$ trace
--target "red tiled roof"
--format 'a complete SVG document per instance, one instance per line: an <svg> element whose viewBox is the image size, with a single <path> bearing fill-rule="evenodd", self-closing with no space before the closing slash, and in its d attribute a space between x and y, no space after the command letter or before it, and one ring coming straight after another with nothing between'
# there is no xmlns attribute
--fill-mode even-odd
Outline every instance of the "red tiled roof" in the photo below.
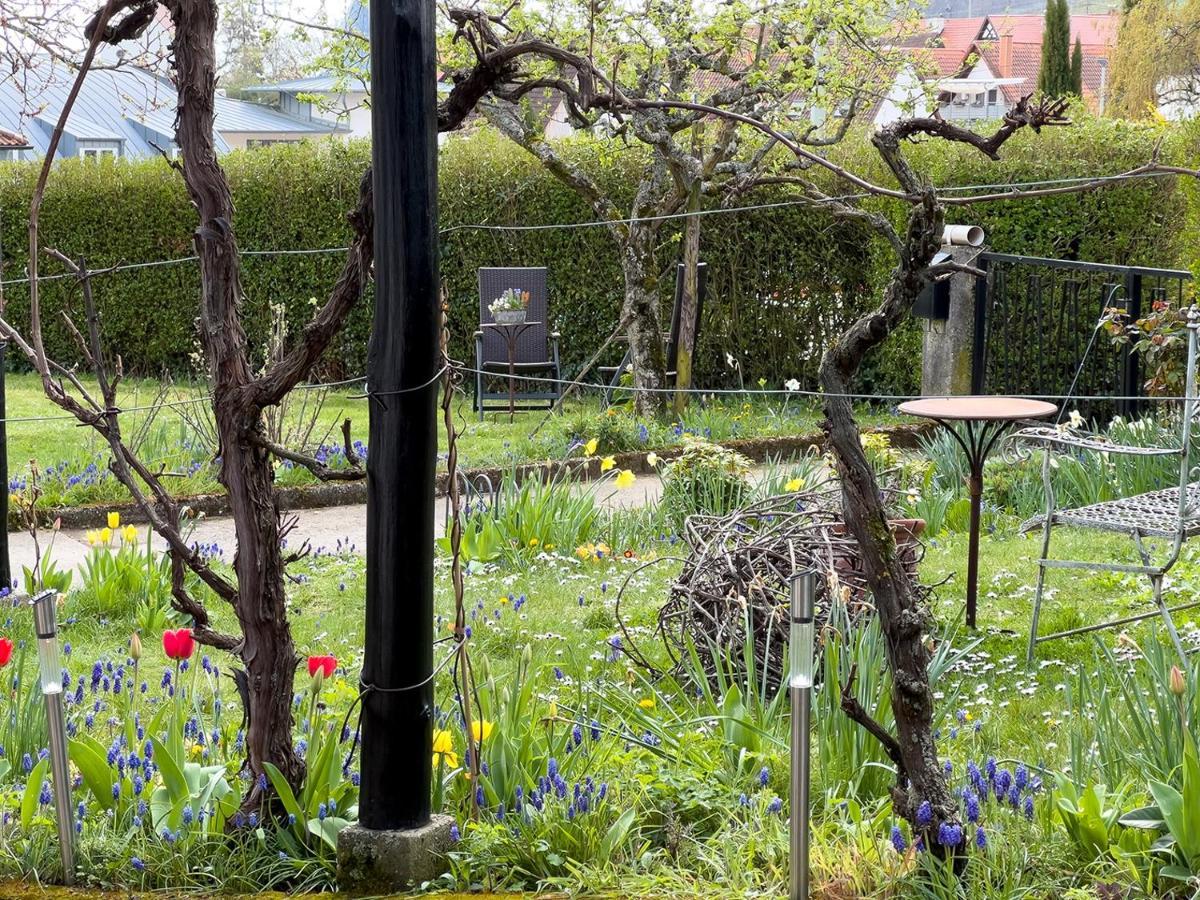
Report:
<svg viewBox="0 0 1200 900"><path fill-rule="evenodd" d="M0 148L7 149L27 149L31 148L29 141L20 134L2 129L0 129Z"/></svg>
<svg viewBox="0 0 1200 900"><path fill-rule="evenodd" d="M937 41L941 47L951 50L956 50L965 55L979 35L987 19L985 16L975 18L959 18L945 19Z"/></svg>
<svg viewBox="0 0 1200 900"><path fill-rule="evenodd" d="M1085 15L1071 14L1071 39L1072 46L1077 36L1084 47L1110 48L1115 44L1119 25L1119 15L1115 14ZM991 23L999 35L1011 35L1015 44L1041 44L1045 23L1042 15L1000 15L991 17Z"/></svg>
<svg viewBox="0 0 1200 900"><path fill-rule="evenodd" d="M1040 43L1013 43L1011 67L1005 72L1000 64L999 42L979 42L977 49L991 71L999 77L1024 79L1018 84L1000 85L1009 104L1036 90L1041 61L1042 49ZM1091 48L1083 46L1083 90L1085 99L1095 102L1099 96L1101 81L1101 62L1107 55L1104 48Z"/></svg>

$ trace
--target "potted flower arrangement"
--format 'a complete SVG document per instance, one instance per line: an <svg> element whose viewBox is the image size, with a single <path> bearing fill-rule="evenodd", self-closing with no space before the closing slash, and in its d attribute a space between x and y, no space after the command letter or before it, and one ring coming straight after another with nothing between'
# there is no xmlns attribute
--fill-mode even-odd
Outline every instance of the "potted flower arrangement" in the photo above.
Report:
<svg viewBox="0 0 1200 900"><path fill-rule="evenodd" d="M514 325L523 323L526 318L528 305L530 298L529 292L513 288L508 288L487 307L497 324Z"/></svg>

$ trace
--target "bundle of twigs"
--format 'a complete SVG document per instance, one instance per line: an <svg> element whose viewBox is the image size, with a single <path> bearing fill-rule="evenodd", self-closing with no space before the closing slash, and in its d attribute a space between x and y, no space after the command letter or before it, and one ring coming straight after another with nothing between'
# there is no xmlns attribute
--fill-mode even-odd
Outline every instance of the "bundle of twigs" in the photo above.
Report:
<svg viewBox="0 0 1200 900"><path fill-rule="evenodd" d="M780 684L787 666L786 653L789 624L790 583L793 573L812 569L817 575L817 628L821 628L830 605L830 591L837 591L855 616L870 612L870 597L858 557L856 541L846 533L840 513L838 484L831 479L801 491L768 498L723 516L693 515L686 520L685 535L690 551L658 617L657 630L676 671L693 668L692 658L698 659L705 675L715 688L723 677L741 680L750 674L773 689ZM918 543L904 540L900 549L914 573L921 551ZM628 639L621 648L636 662L653 671L657 670Z"/></svg>

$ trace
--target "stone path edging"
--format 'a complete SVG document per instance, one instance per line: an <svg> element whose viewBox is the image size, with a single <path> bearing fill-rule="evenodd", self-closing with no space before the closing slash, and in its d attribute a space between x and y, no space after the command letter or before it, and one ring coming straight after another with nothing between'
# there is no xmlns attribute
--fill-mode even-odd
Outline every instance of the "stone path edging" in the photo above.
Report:
<svg viewBox="0 0 1200 900"><path fill-rule="evenodd" d="M278 490L280 506L285 509L310 509L366 503L366 486L364 482L319 484L307 487L283 487ZM756 462L764 462L773 457L785 458L825 444L825 435L819 431L803 435L725 440L721 445L737 451ZM109 511L119 511L124 522L144 523L145 519L133 503L54 508L44 510L43 515L47 524L59 517L65 530L103 527ZM514 467L518 482L538 472L552 476L567 470L584 481L600 477L600 457L525 463ZM919 437L929 433L935 427L930 423L863 428L863 433L886 433L895 448L915 449ZM649 474L654 470L646 460L653 451L665 463L680 455L681 447L613 454L616 468L630 470L637 474ZM180 503L208 516L220 516L228 513L228 503L224 494L210 494L183 499ZM487 477L495 485L511 468L495 466L463 470L469 478ZM440 471L436 476L435 497L447 494L447 474Z"/></svg>

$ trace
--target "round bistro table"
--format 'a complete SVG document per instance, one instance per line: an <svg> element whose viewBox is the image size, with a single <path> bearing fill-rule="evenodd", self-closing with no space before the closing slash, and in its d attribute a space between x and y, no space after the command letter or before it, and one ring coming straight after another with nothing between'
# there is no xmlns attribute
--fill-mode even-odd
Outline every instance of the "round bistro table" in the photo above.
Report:
<svg viewBox="0 0 1200 900"><path fill-rule="evenodd" d="M987 458L997 441L1009 427L1024 420L1041 419L1055 414L1058 410L1057 405L1044 401L1002 396L957 396L922 398L901 403L898 408L901 413L931 420L945 427L965 452L969 466L968 484L970 501L970 514L966 604L966 624L974 630L976 624L978 565L983 469Z"/></svg>
<svg viewBox="0 0 1200 900"><path fill-rule="evenodd" d="M507 373L508 389L508 414L510 423L514 422L515 404L515 385L516 381L515 368L518 338L529 328L543 323L537 321L524 320L516 323L485 323L480 327L494 329L504 338L507 354L508 369Z"/></svg>

